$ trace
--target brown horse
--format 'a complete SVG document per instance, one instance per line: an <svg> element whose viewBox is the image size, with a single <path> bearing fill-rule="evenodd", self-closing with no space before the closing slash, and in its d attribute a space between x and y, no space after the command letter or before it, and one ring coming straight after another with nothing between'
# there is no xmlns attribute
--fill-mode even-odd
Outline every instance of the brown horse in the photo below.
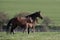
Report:
<svg viewBox="0 0 60 40"><path fill-rule="evenodd" d="M36 12L30 15L23 17L15 17L10 20L7 25L7 30L5 31L9 32L9 29L11 25L10 33L14 33L13 29L14 30L17 26L19 26L25 30L26 29L28 29L28 35L29 33L29 29L32 28L33 28L33 31L35 31L35 24L37 21L37 17L41 18L42 19L44 18L40 15L40 11Z"/></svg>
<svg viewBox="0 0 60 40"><path fill-rule="evenodd" d="M43 19L43 17L41 15L41 11L37 11L39 12L34 12L33 14L25 16L26 18L30 17L33 21L33 30L35 33L35 24L39 22L38 21L37 17L41 19Z"/></svg>
<svg viewBox="0 0 60 40"><path fill-rule="evenodd" d="M32 28L33 27L33 20L31 18L25 18L25 17L15 17L15 18L11 19L11 21L9 21L8 25L7 25L7 31L9 31L10 22L12 25L11 25L10 33L13 33L14 34L14 29L18 26L20 26L21 28L23 28L23 33L25 30L28 30L28 34L29 34L29 28ZM12 23L11 22L12 22Z"/></svg>
<svg viewBox="0 0 60 40"><path fill-rule="evenodd" d="M24 28L23 33L26 29L27 32L28 29L28 35L29 33L29 28L33 28L34 26L33 20L29 17L28 18L22 17L18 17L17 19L21 25L24 25L25 29Z"/></svg>

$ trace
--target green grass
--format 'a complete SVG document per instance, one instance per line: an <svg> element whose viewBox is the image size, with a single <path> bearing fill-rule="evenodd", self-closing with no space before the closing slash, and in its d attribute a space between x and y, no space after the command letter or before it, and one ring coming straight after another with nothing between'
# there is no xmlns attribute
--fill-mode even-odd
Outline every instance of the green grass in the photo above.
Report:
<svg viewBox="0 0 60 40"><path fill-rule="evenodd" d="M42 12L42 16L47 16L53 20L53 22L54 22L58 25L60 25L60 0L0 0L0 11L2 11L7 12L9 17L12 18L15 14L19 12L28 11L33 12L41 10Z"/></svg>
<svg viewBox="0 0 60 40"><path fill-rule="evenodd" d="M28 35L27 33L17 32L15 32L17 33L13 35L11 34L12 35L8 34L8 35L4 32L0 32L0 40L60 40L60 32L41 32L31 33Z"/></svg>

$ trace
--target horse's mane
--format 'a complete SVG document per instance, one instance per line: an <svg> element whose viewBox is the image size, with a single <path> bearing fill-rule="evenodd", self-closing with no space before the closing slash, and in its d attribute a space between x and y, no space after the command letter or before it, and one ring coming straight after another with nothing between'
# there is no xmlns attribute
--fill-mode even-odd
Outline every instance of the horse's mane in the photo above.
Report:
<svg viewBox="0 0 60 40"><path fill-rule="evenodd" d="M33 17L31 16L38 14L35 12L26 16L24 17Z"/></svg>

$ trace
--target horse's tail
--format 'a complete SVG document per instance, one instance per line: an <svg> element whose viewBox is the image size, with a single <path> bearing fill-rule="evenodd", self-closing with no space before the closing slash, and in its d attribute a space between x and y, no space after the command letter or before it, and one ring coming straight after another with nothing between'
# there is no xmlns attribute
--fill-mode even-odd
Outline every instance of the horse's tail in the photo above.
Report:
<svg viewBox="0 0 60 40"><path fill-rule="evenodd" d="M28 29L28 35L30 31L29 30L29 26Z"/></svg>
<svg viewBox="0 0 60 40"><path fill-rule="evenodd" d="M12 21L13 20L9 20L9 21L6 28L6 32L8 32L10 27L10 25Z"/></svg>

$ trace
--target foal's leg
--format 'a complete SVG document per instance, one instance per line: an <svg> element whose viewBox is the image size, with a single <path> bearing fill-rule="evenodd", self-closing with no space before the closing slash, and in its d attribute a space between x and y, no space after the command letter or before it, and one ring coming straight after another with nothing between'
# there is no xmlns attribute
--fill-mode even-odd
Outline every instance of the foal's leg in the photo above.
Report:
<svg viewBox="0 0 60 40"><path fill-rule="evenodd" d="M23 28L23 34L25 32L26 28Z"/></svg>
<svg viewBox="0 0 60 40"><path fill-rule="evenodd" d="M25 30L27 33L28 29L27 31L28 27L29 26L26 26Z"/></svg>
<svg viewBox="0 0 60 40"><path fill-rule="evenodd" d="M26 31L26 25L20 25L21 28L23 33Z"/></svg>
<svg viewBox="0 0 60 40"><path fill-rule="evenodd" d="M26 26L26 30L28 30L28 35L30 32L29 28L30 30L29 23L27 23Z"/></svg>
<svg viewBox="0 0 60 40"><path fill-rule="evenodd" d="M30 29L28 26L28 35L30 33L29 29Z"/></svg>
<svg viewBox="0 0 60 40"><path fill-rule="evenodd" d="M35 25L33 25L32 28L32 32L35 32Z"/></svg>
<svg viewBox="0 0 60 40"><path fill-rule="evenodd" d="M35 32L35 25L33 28L33 32Z"/></svg>

